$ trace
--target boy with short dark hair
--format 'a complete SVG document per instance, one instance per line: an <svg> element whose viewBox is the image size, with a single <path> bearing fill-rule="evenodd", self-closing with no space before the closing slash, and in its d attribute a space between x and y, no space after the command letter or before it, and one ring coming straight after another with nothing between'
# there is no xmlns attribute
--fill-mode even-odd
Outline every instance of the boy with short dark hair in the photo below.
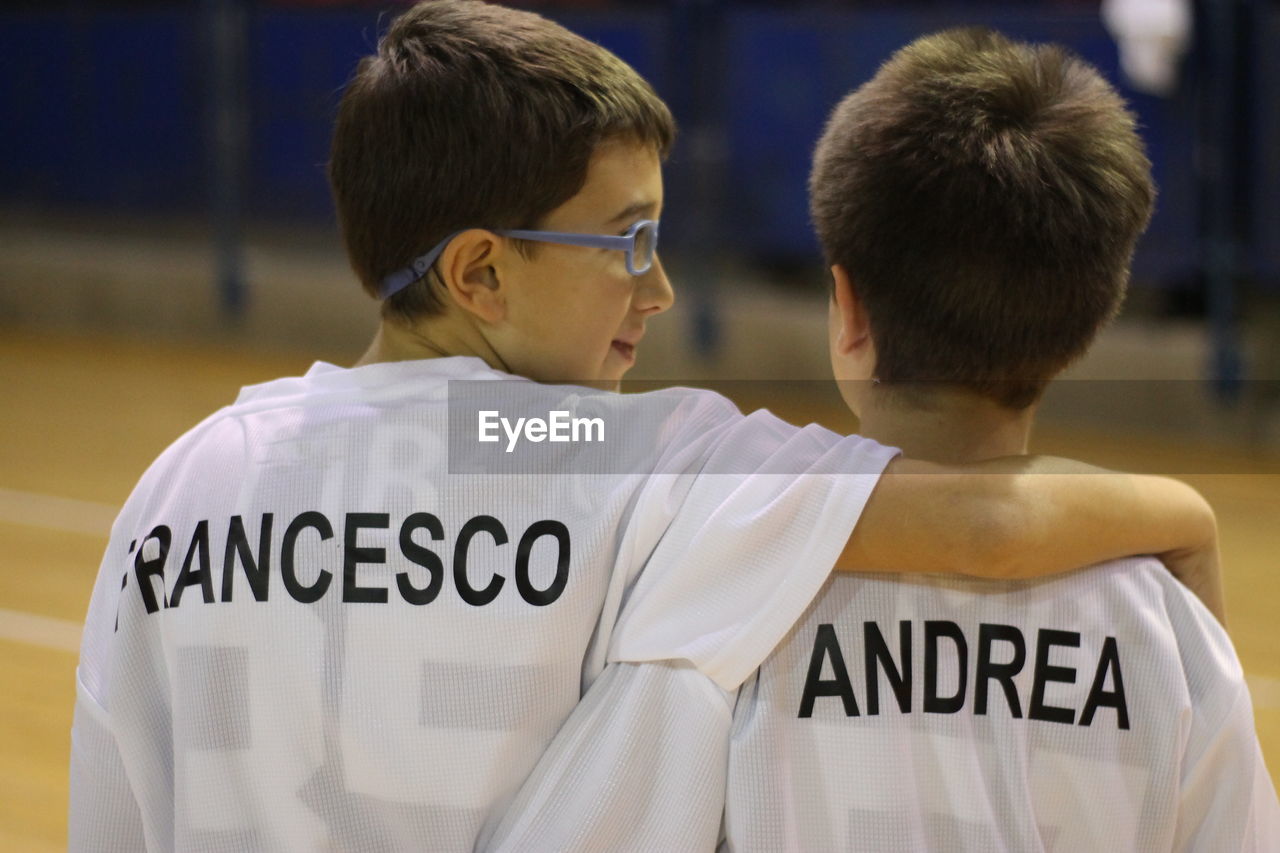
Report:
<svg viewBox="0 0 1280 853"><path fill-rule="evenodd" d="M1050 547L1043 572L1134 551L1197 547L1213 558L1213 516L1194 492L1155 477L1036 478L1042 463L947 468L902 460L894 465L934 477L880 477L897 451L860 438L789 426L763 411L744 415L718 395L684 388L637 396L608 393L632 364L646 322L674 298L655 251L663 195L659 160L671 142L671 120L648 86L613 56L534 14L471 2L420 3L396 20L348 88L335 133L331 181L352 265L365 288L386 300L377 337L355 369L316 364L306 375L253 386L180 439L146 472L114 525L88 613L78 674L70 826L73 849L473 849L489 838L507 802L606 661L684 660L703 677L734 686L756 667L810 601L836 562L846 567L965 567L996 574L1020 570L1019 553ZM1097 504L1144 515L1133 523L1086 530L1078 516ZM600 443L561 443L555 427L561 417L600 431ZM500 423L510 436L505 448L489 428ZM903 527L927 534L903 545Z"/></svg>
<svg viewBox="0 0 1280 853"><path fill-rule="evenodd" d="M1149 558L1134 558L1039 581L995 582L936 575L834 577L794 629L736 695L677 659L666 664L616 663L601 675L547 750L498 830L500 849L710 850L722 825L725 850L1263 850L1280 843L1280 813L1254 734L1248 693L1230 641L1210 613ZM1092 68L1057 47L1016 44L988 31L960 30L919 39L901 50L835 110L817 147L810 188L814 220L833 276L828 333L833 370L864 434L932 462L967 463L1025 453L1036 402L1053 375L1084 350L1121 301L1134 244L1149 218L1154 193L1141 143L1121 99Z"/></svg>
<svg viewBox="0 0 1280 853"><path fill-rule="evenodd" d="M1021 850L1264 850L1280 846L1280 808L1258 746L1244 674L1222 625L1151 559L1138 557L1035 582L976 583L952 576L836 578L739 695L730 753L725 824L728 849ZM813 216L833 278L830 327L832 367L864 434L926 460L961 463L1025 453L1037 401L1051 378L1086 349L1123 297L1132 249L1150 214L1154 194L1142 145L1123 101L1093 68L1057 46L1017 44L991 31L958 29L908 44L835 109L815 153L810 187ZM894 242L899 229L910 233L910 252Z"/></svg>
<svg viewBox="0 0 1280 853"><path fill-rule="evenodd" d="M631 68L614 55L539 16L481 3L419 4L398 17L380 43L378 53L361 60L338 113L329 168L335 203L351 266L368 294L382 299L383 315L406 324L445 313L446 302L438 270L396 277L406 264L462 228L514 229L531 227L582 190L591 160L601 143L628 142L665 160L675 139L675 125L667 106ZM627 227L643 213L655 217L657 199L645 199L650 209L628 211ZM536 256L540 244L512 241L525 255ZM483 44L476 44L476 32L483 32Z"/></svg>
<svg viewBox="0 0 1280 853"><path fill-rule="evenodd" d="M1049 381L1088 348L1098 330L1117 313L1127 285L1134 246L1151 215L1155 193L1146 156L1121 98L1094 70L1055 46L1009 48L995 35L969 31L917 41L884 66L873 80L849 95L832 114L815 153L810 189L812 217L829 266L840 266L874 320L875 375L882 393L894 388L908 395L940 387L964 389L1014 411L1035 404Z"/></svg>

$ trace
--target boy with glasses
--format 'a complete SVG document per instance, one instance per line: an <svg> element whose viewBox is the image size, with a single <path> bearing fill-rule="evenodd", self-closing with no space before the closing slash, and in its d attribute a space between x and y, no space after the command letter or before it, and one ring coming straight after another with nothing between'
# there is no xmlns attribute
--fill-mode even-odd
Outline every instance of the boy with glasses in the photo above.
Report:
<svg viewBox="0 0 1280 853"><path fill-rule="evenodd" d="M1195 492L1157 477L1037 477L1053 460L950 467L900 460L895 470L932 477L880 476L897 451L857 437L789 426L763 411L745 415L718 395L684 388L637 396L610 393L632 364L647 321L670 306L674 293L654 252L663 199L660 163L673 141L672 119L653 91L616 57L533 14L474 2L423 2L397 18L342 97L329 172L351 266L367 292L382 298L382 321L366 354L351 370L318 363L305 376L256 385L177 441L144 476L115 524L90 605L78 673L70 826L73 849L473 849L489 838L510 798L606 661L680 660L723 685L746 679L811 600L833 567L1019 573L1025 551L1044 552L1037 573L1131 552L1200 549L1184 565L1208 566L1209 595L1215 586L1213 516ZM603 426L599 444L556 442L558 417ZM1088 525L1096 506L1126 513L1126 524ZM501 421L512 440L493 444L484 424Z"/></svg>

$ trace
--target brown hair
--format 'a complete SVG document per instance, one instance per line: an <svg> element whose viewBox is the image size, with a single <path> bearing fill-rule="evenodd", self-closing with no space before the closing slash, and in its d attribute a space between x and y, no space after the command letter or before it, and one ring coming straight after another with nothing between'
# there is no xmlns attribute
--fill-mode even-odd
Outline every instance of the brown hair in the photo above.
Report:
<svg viewBox="0 0 1280 853"><path fill-rule="evenodd" d="M362 60L340 103L328 173L350 264L367 291L376 296L380 281L455 231L465 228L531 228L582 188L592 153L601 142L618 138L652 146L664 157L674 140L674 123L666 106L631 67L606 50L533 13L467 0L433 0L417 4L396 19L378 43L377 53ZM385 301L383 314L408 320L442 311L442 300L431 275Z"/></svg>
<svg viewBox="0 0 1280 853"><path fill-rule="evenodd" d="M1143 147L1123 101L1092 67L1058 46L1018 44L990 31L965 28L921 38L896 53L871 80L845 98L835 109L817 146L810 182L811 212L829 265L843 265L868 312L877 354L877 378L884 383L948 383L970 388L1014 409L1034 403L1052 377L1083 352L1122 302L1135 242L1149 220L1155 193Z"/></svg>

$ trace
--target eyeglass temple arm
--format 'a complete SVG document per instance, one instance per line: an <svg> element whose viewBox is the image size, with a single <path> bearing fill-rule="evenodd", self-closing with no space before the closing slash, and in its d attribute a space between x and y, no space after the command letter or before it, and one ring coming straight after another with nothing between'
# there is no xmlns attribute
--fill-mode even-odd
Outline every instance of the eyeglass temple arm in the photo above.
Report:
<svg viewBox="0 0 1280 853"><path fill-rule="evenodd" d="M462 232L456 232L446 238L429 252L413 260L410 265L397 270L383 278L380 283L379 294L382 299L388 298L426 275L452 239Z"/></svg>
<svg viewBox="0 0 1280 853"><path fill-rule="evenodd" d="M616 249L627 249L633 245L633 237L606 235L592 235L557 232L517 230L500 230L495 232L503 236L533 241L571 245L593 248Z"/></svg>
<svg viewBox="0 0 1280 853"><path fill-rule="evenodd" d="M628 250L634 245L634 236L590 235L572 233L518 230L495 230L498 235L538 242L553 243L594 248ZM380 298L386 299L423 277L443 252L449 242L461 232L456 232L445 239L430 252L414 260L411 264L388 275L380 282Z"/></svg>

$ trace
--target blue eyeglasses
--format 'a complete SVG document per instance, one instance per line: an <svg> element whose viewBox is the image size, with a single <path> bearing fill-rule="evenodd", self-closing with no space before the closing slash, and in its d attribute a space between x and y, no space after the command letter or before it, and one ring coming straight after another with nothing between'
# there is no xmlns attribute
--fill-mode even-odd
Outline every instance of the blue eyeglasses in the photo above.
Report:
<svg viewBox="0 0 1280 853"><path fill-rule="evenodd" d="M627 271L635 277L651 269L657 246L659 223L653 220L640 220L630 227L624 235L617 236L530 230L493 230L497 235L530 241L625 251ZM380 284L380 297L386 299L425 276L451 241L463 231L456 231L448 236L427 253L417 258L408 266L400 269L385 277Z"/></svg>

